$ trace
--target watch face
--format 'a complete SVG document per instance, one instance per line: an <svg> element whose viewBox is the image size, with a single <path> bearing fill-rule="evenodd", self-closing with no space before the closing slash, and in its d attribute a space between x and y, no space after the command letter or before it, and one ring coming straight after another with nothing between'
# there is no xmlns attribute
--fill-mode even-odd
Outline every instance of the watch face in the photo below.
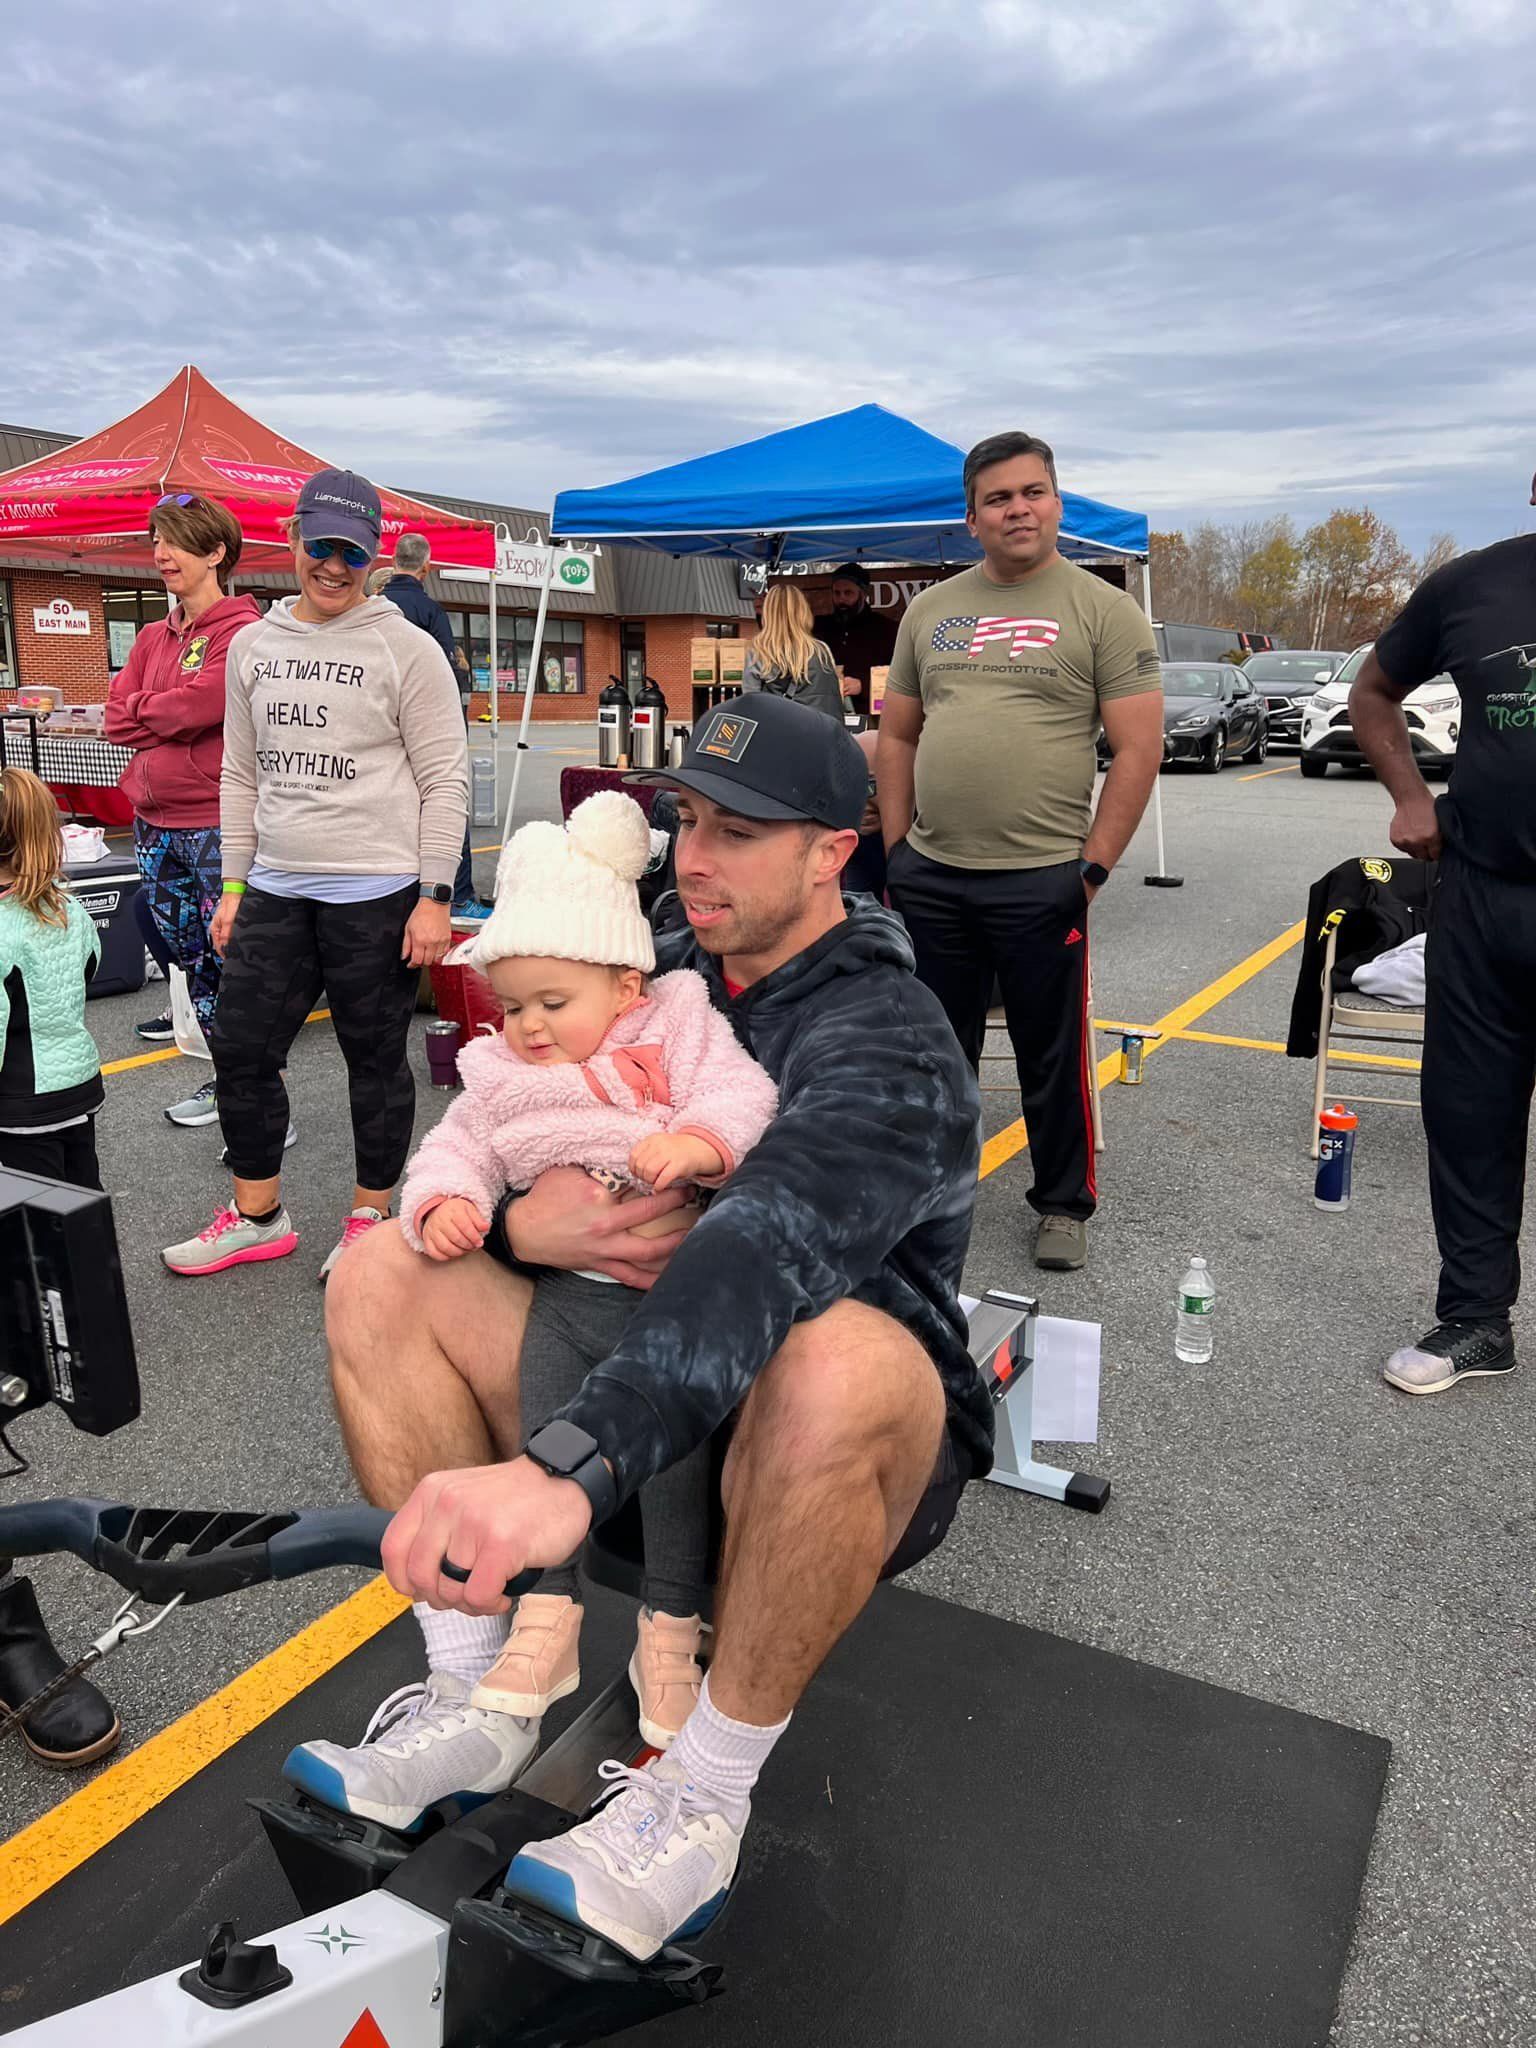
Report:
<svg viewBox="0 0 1536 2048"><path fill-rule="evenodd" d="M589 1460L596 1452L597 1446L587 1432L567 1420L555 1419L535 1433L528 1446L529 1455L553 1474L567 1476Z"/></svg>

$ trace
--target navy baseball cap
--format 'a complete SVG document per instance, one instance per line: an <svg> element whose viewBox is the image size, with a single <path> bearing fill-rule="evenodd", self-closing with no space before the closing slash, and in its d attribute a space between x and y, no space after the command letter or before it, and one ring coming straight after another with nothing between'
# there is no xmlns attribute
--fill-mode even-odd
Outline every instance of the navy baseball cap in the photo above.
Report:
<svg viewBox="0 0 1536 2048"><path fill-rule="evenodd" d="M379 553L382 527L382 507L378 492L368 479L349 471L326 468L310 476L301 489L295 508L302 540L336 540L362 547L373 557Z"/></svg>
<svg viewBox="0 0 1536 2048"><path fill-rule="evenodd" d="M751 691L704 715L694 726L682 764L667 770L630 773L627 782L691 791L740 816L767 821L792 820L813 821L835 829L855 829L861 821L867 796L868 770L865 755L847 729L821 711L773 693Z"/></svg>

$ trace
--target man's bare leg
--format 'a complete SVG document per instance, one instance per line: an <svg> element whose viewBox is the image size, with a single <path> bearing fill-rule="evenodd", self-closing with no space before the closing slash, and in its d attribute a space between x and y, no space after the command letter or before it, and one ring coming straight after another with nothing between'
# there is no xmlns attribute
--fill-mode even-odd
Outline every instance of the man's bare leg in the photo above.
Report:
<svg viewBox="0 0 1536 2048"><path fill-rule="evenodd" d="M726 1538L709 1695L720 1713L761 1727L777 1723L792 1711L821 1663L866 1603L933 1475L945 1421L944 1393L932 1360L900 1324L863 1304L843 1301L812 1321L799 1324L756 1382L741 1413L725 1472Z"/></svg>
<svg viewBox="0 0 1536 2048"><path fill-rule="evenodd" d="M352 1248L334 1271L325 1296L332 1383L346 1446L361 1489L374 1505L397 1509L426 1474L512 1458L521 1447L517 1368L532 1286L479 1252L442 1265L416 1253L406 1243L396 1222L378 1226Z"/></svg>

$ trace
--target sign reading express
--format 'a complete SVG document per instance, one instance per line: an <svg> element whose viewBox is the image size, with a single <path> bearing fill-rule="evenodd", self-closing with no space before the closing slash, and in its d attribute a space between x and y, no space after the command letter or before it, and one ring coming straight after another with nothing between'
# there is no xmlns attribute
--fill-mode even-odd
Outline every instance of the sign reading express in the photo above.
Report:
<svg viewBox="0 0 1536 2048"><path fill-rule="evenodd" d="M542 585L548 575L553 583L569 591L588 591L593 587L594 559L586 554L536 543L516 543L500 540L497 549L496 573L498 577L532 586Z"/></svg>
<svg viewBox="0 0 1536 2048"><path fill-rule="evenodd" d="M33 611L34 629L39 636L88 636L92 627L88 609L74 607L68 600L60 598L43 607L35 607Z"/></svg>

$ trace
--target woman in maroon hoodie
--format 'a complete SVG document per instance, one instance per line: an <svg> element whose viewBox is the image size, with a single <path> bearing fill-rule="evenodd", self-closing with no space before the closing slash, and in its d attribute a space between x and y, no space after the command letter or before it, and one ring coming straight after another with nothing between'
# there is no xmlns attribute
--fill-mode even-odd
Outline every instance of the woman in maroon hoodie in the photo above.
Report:
<svg viewBox="0 0 1536 2048"><path fill-rule="evenodd" d="M134 805L137 858L150 911L170 957L186 973L191 1000L206 1034L213 1018L222 966L209 941L209 926L221 893L220 798L227 648L235 633L261 616L253 597L228 595L228 583L241 554L242 530L227 506L195 493L169 494L154 507L148 527L155 563L172 605L169 616L142 629L112 686L105 714L106 736L137 751L120 784ZM183 1127L212 1123L218 1118L212 1080L165 1113ZM138 1027L146 1038L168 1039L174 1034L167 1016Z"/></svg>

